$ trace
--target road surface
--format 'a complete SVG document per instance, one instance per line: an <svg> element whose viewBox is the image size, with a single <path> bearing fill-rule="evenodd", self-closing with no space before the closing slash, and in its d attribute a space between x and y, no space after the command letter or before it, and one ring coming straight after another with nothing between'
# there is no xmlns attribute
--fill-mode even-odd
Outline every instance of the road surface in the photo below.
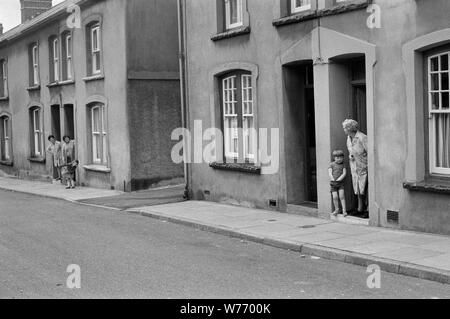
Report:
<svg viewBox="0 0 450 319"><path fill-rule="evenodd" d="M400 275L381 273L381 289L369 289L366 283L368 275L363 267L319 259L306 258L297 253L206 232L137 215L18 193L0 191L0 298L450 298L450 286ZM81 289L69 289L67 285L69 274L66 269L70 265L79 265Z"/></svg>

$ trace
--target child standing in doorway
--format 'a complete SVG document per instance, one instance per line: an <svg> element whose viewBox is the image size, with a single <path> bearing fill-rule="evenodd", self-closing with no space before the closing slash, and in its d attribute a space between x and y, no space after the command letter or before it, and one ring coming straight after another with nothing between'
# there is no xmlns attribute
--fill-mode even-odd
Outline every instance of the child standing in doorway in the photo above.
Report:
<svg viewBox="0 0 450 319"><path fill-rule="evenodd" d="M341 150L335 150L333 153L334 162L331 163L329 169L330 184L335 210L332 215L336 216L340 213L339 204L339 200L342 207L344 217L347 216L345 196L344 183L347 173L344 163L344 152Z"/></svg>

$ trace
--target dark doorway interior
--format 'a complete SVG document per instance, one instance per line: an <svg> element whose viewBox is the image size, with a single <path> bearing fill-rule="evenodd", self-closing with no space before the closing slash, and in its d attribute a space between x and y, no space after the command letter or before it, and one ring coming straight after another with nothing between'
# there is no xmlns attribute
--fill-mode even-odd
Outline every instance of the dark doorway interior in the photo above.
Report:
<svg viewBox="0 0 450 319"><path fill-rule="evenodd" d="M284 77L285 99L284 116L285 114L285 147L286 169L287 196L288 204L308 206L313 208L317 208L317 179L316 146L315 107L314 99L313 70L312 62L304 62L283 67Z"/></svg>
<svg viewBox="0 0 450 319"><path fill-rule="evenodd" d="M61 141L61 126L60 113L60 109L59 105L54 105L52 106L51 107L51 125L52 135L54 135L57 141Z"/></svg>
<svg viewBox="0 0 450 319"><path fill-rule="evenodd" d="M357 59L357 60L350 62L352 78L351 80L352 88L352 118L357 121L360 125L360 130L365 134L367 134L367 118L366 95L366 83L365 60L363 59Z"/></svg>
<svg viewBox="0 0 450 319"><path fill-rule="evenodd" d="M75 137L75 132L74 113L74 109L73 105L66 105L64 106L65 126L65 130L64 134L68 136L72 139L76 138Z"/></svg>

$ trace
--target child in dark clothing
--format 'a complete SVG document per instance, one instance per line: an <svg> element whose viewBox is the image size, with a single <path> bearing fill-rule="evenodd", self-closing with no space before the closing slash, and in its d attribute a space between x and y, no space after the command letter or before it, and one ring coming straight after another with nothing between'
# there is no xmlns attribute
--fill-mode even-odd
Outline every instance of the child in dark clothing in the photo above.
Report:
<svg viewBox="0 0 450 319"><path fill-rule="evenodd" d="M62 174L64 178L67 182L67 186L66 189L75 189L75 178L76 170L79 164L79 160L75 160L69 164L62 167Z"/></svg>
<svg viewBox="0 0 450 319"><path fill-rule="evenodd" d="M344 163L344 152L341 150L337 150L333 152L334 162L330 164L329 170L330 184L335 210L332 214L336 217L339 213L339 200L340 200L342 207L344 217L347 216L345 196L344 187L344 183L347 173Z"/></svg>

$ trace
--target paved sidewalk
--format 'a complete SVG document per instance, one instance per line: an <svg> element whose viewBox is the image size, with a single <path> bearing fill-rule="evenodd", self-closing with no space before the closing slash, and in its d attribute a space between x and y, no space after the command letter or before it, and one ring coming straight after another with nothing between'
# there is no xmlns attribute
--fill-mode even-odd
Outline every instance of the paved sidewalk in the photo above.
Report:
<svg viewBox="0 0 450 319"><path fill-rule="evenodd" d="M35 181L30 181L18 179L16 178L0 177L0 189L25 193L71 201L78 201L97 198L115 196L123 194L123 192L111 190L98 189L86 187L78 187L75 189L66 190L64 185L59 183L55 184Z"/></svg>
<svg viewBox="0 0 450 319"><path fill-rule="evenodd" d="M343 224L321 219L225 205L210 202L190 201L186 202L133 209L127 211L151 217L192 226L200 229L253 241L281 248L297 251L303 254L365 266L376 264L384 271L406 275L450 284L450 237L364 226Z"/></svg>

